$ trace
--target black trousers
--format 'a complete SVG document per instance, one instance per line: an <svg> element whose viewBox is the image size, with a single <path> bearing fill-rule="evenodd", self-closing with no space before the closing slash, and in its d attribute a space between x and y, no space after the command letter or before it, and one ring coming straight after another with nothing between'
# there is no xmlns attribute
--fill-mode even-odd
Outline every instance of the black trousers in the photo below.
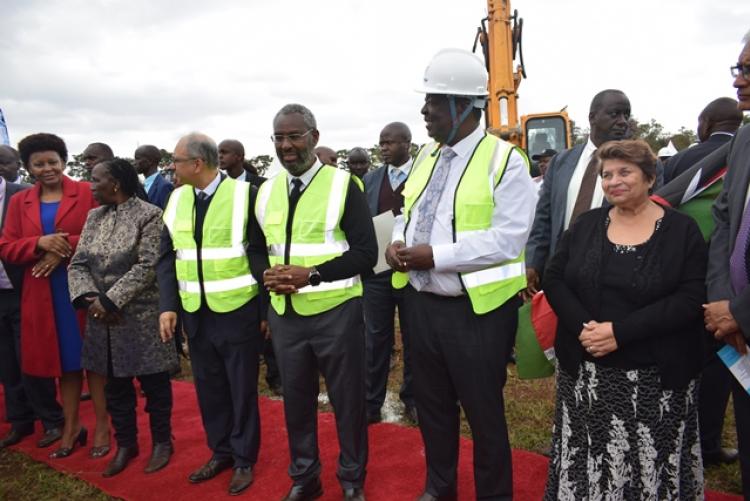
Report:
<svg viewBox="0 0 750 501"><path fill-rule="evenodd" d="M732 377L732 393L735 415L740 467L742 483L742 491L745 500L750 500L750 396L745 389L741 387L736 378Z"/></svg>
<svg viewBox="0 0 750 501"><path fill-rule="evenodd" d="M425 449L427 468L426 491L435 496L448 496L456 494L460 415L460 406L464 409L474 440L474 476L477 499L508 500L512 499L512 476L511 453L504 411L503 389L507 377L506 368L515 338L518 302L515 298L485 315L475 315L468 297L445 297L419 292L408 285L405 291L406 310L410 324L415 397Z"/></svg>
<svg viewBox="0 0 750 501"><path fill-rule="evenodd" d="M403 290L393 289L391 285L391 272L386 272L364 279L364 291L363 302L366 332L366 360L367 364L366 393L367 409L368 415L379 414L385 399L392 352L394 344L394 317L397 306L402 337L403 351L403 377L399 395L406 406L414 406L414 399L412 385L411 354L406 315L404 313Z"/></svg>
<svg viewBox="0 0 750 501"><path fill-rule="evenodd" d="M115 432L115 437L118 447L131 447L137 444L137 432L136 413L137 399L132 377L113 377L110 372L105 388L107 407ZM172 387L168 370L153 374L136 376L146 397L146 403L145 410L149 415L151 436L153 444L169 442L171 438L171 415L173 403Z"/></svg>
<svg viewBox="0 0 750 501"><path fill-rule="evenodd" d="M701 447L704 454L717 452L721 447L721 440L725 414L729 397L732 387L732 376L728 368L716 355L712 354L707 364L702 370L699 397L699 423Z"/></svg>
<svg viewBox="0 0 750 501"><path fill-rule="evenodd" d="M263 357L266 368L266 382L270 388L271 387L280 385L281 383L278 365L273 348L272 339L268 339L264 341L263 348Z"/></svg>
<svg viewBox="0 0 750 501"><path fill-rule="evenodd" d="M284 405L291 460L289 474L296 485L304 485L320 475L321 466L319 458L317 430L317 412L319 388L319 372L324 376L330 402L334 408L340 452L336 474L343 489L360 487L364 484L368 451L365 399L365 354L364 329L361 300L356 297L322 314L304 317L291 312L279 317L273 309L269 308L269 321L284 392Z"/></svg>
<svg viewBox="0 0 750 501"><path fill-rule="evenodd" d="M20 303L18 294L13 291L0 291L0 381L3 385L5 398L5 414L12 427L20 432L33 431L35 419L40 419L45 430L63 426L64 421L62 410L56 399L56 389L54 378L42 378L22 374L20 363L21 359L20 346Z"/></svg>
<svg viewBox="0 0 750 501"><path fill-rule="evenodd" d="M257 461L260 444L260 420L257 387L260 355L262 348L263 338L260 332L257 301L255 299L236 310L225 314L214 313L203 306L197 313L185 315L185 321L194 379L203 424L214 459L233 458L235 469L253 466Z"/></svg>

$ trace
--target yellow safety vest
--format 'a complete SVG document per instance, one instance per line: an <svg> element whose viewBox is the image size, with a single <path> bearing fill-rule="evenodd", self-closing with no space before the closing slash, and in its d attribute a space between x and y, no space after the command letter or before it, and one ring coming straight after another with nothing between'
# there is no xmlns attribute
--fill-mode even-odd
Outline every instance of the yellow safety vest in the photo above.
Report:
<svg viewBox="0 0 750 501"><path fill-rule="evenodd" d="M485 135L474 151L454 194L454 242L471 238L474 233L490 229L495 204L493 194L503 175L511 152L518 148L491 135ZM484 314L497 308L526 287L525 259L523 251L518 257L473 272L459 273L459 278L470 299L475 313ZM405 241L405 235L410 219L411 210L429 182L439 156L437 143L432 143L424 146L418 155L404 188L404 234L394 236L393 241ZM408 282L408 273L394 272L392 276L392 287L399 289L405 287Z"/></svg>
<svg viewBox="0 0 750 501"><path fill-rule="evenodd" d="M201 291L205 297L207 305L211 311L222 313L235 310L246 303L258 294L258 284L252 276L245 248L245 239L249 205L250 185L227 177L219 185L210 203L203 223L201 248L197 246L194 235L195 223L195 194L192 186L186 185L173 191L164 212L163 220L170 233L176 254L175 267L182 307L189 312L196 312L201 304ZM199 280L199 258L203 281Z"/></svg>
<svg viewBox="0 0 750 501"><path fill-rule="evenodd" d="M314 176L299 198L294 212L291 233L291 240L287 241L286 231L289 214L289 199L286 175L279 175L262 185L259 190L255 210L257 219L265 235L268 248L270 265L289 264L310 267L321 264L341 255L350 248L344 233L340 228L351 174L343 170L324 165ZM348 300L362 295L362 283L359 275L350 278L322 283L317 286L304 286L291 296L291 304L295 312L304 316L316 315L330 310ZM271 292L271 305L280 316L285 313L286 301L285 296Z"/></svg>

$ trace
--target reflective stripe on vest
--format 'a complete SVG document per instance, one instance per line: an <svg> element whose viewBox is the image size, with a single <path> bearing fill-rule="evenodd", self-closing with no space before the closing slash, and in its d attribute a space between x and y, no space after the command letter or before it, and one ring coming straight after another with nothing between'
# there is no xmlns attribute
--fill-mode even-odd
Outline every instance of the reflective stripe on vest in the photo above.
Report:
<svg viewBox="0 0 750 501"><path fill-rule="evenodd" d="M454 242L472 238L473 234L490 229L494 204L493 192L501 180L514 147L492 135L486 135L478 144L469 161L454 194ZM524 252L515 258L477 271L459 274L460 279L470 299L475 313L483 314L496 309L526 286ZM408 226L411 210L428 184L439 155L434 155L439 149L439 145L434 143L424 146L418 156L404 190L404 234L400 236L405 242L405 231ZM392 277L392 287L403 288L408 282L408 274L395 272Z"/></svg>
<svg viewBox="0 0 750 501"><path fill-rule="evenodd" d="M257 219L266 237L270 265L290 264L308 267L319 265L343 254L350 247L340 226L351 176L348 172L329 166L322 166L314 176L299 198L295 209L291 232L291 241L287 242L286 229L289 212L289 198L286 174L281 174L260 186L255 209ZM354 297L362 295L361 278L357 276L346 279L322 283L318 286L305 286L289 297L294 311L301 315L308 316L323 313ZM286 311L286 296L271 293L271 305L280 316ZM287 247L289 259L285 262Z"/></svg>
<svg viewBox="0 0 750 501"><path fill-rule="evenodd" d="M210 310L217 312L233 311L246 303L258 294L258 284L252 276L245 250L245 232L248 221L249 184L226 178L219 184L206 213L203 226L202 244L199 252L194 236L195 193L192 186L186 185L175 190L169 199L163 218L172 239L175 252L175 269L182 306L188 312L197 311L201 304L202 292ZM198 258L200 253L203 278L202 288L199 278ZM226 224L231 221L231 228Z"/></svg>

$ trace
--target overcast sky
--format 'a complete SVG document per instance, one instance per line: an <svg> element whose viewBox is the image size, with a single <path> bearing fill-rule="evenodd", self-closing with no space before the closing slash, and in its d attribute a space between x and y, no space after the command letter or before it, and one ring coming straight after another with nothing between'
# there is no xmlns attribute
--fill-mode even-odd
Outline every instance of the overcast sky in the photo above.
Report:
<svg viewBox="0 0 750 501"><path fill-rule="evenodd" d="M288 101L306 104L317 117L322 144L338 149L374 145L383 124L402 120L411 126L416 143L428 140L419 113L423 96L414 92L432 55L443 47L471 48L476 27L486 14L486 2L479 0L280 0L270 1L46 0L0 0L0 107L5 113L12 145L31 132L54 132L65 138L71 154L80 153L90 141L110 143L117 155L131 157L137 145L150 143L171 151L180 135L193 130L203 131L217 140L236 137L246 145L247 157L274 152L269 138L273 114ZM741 50L740 40L750 27L750 0L633 0L626 2L583 0L513 0L512 5L524 19L524 55L528 76L520 90L520 113L551 111L566 107L578 124L586 127L589 101L598 90L612 87L624 90L631 100L634 116L643 122L653 117L674 132L682 125L695 129L698 112L713 98L735 95L729 70Z"/></svg>

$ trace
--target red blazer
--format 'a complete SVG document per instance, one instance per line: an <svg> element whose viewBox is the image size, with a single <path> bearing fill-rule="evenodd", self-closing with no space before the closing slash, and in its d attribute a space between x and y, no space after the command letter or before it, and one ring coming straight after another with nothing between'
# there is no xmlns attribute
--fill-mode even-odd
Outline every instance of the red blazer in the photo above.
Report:
<svg viewBox="0 0 750 501"><path fill-rule="evenodd" d="M31 274L32 267L43 256L36 248L37 241L43 234L40 213L40 183L31 188L18 193L10 199L0 244L0 260L24 267L24 273L21 300L21 355L22 371L27 374L40 377L57 377L61 375L61 365L49 278L34 278ZM79 239L89 210L97 205L93 197L89 183L75 181L63 176L63 194L55 220L56 229L69 233L69 241L74 251ZM85 326L85 309L77 314L82 334ZM66 260L60 266L69 265Z"/></svg>

